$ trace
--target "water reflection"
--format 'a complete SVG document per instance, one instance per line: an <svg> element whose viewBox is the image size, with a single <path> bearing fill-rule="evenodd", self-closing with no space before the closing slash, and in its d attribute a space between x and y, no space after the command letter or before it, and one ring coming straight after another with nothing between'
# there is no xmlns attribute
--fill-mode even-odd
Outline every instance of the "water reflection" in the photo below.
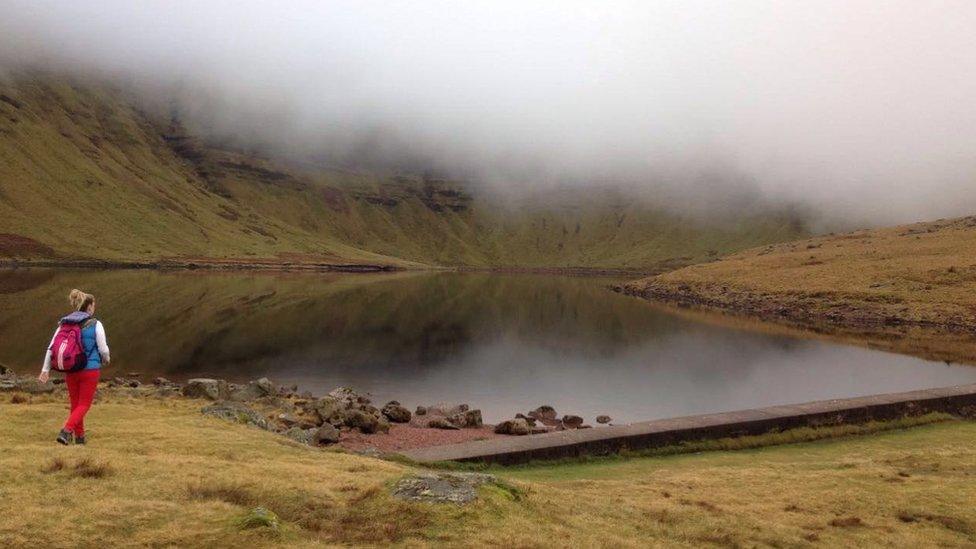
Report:
<svg viewBox="0 0 976 549"><path fill-rule="evenodd" d="M246 379L265 375L283 383L296 383L319 393L342 383L370 391L380 400L395 398L409 405L445 400L466 400L482 408L490 420L545 403L591 418L602 413L627 421L975 382L976 368L927 362L915 358L826 343L741 331L699 323L655 310L640 301L605 291L608 280L534 275L442 274L350 275L167 273L147 271L23 271L0 273L0 361L24 371L35 369L70 288L80 287L98 295L99 315L107 325L117 372L137 371L180 378L201 375Z"/></svg>

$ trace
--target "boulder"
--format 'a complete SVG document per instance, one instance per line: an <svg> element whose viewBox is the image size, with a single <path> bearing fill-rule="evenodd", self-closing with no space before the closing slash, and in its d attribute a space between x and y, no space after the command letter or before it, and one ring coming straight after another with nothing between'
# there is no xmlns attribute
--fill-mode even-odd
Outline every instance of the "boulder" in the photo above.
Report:
<svg viewBox="0 0 976 549"><path fill-rule="evenodd" d="M158 377L153 380L153 384L157 386L166 385L171 385L172 383L171 381L165 378L161 377Z"/></svg>
<svg viewBox="0 0 976 549"><path fill-rule="evenodd" d="M9 368L3 364L0 364L0 375L6 375L12 372L10 368Z"/></svg>
<svg viewBox="0 0 976 549"><path fill-rule="evenodd" d="M296 426L300 422L298 418L288 413L281 413L276 416L277 421L286 428L290 428Z"/></svg>
<svg viewBox="0 0 976 549"><path fill-rule="evenodd" d="M481 427L483 423L481 411L476 409L477 410L469 410L455 414L447 418L451 423L463 428L474 428Z"/></svg>
<svg viewBox="0 0 976 549"><path fill-rule="evenodd" d="M426 414L436 415L440 415L448 417L464 412L470 409L469 405L465 404L443 403L439 403L435 405L427 407Z"/></svg>
<svg viewBox="0 0 976 549"><path fill-rule="evenodd" d="M319 417L319 424L325 423L342 424L343 420L342 410L344 406L338 400L330 396L328 396L316 400L310 403L309 407Z"/></svg>
<svg viewBox="0 0 976 549"><path fill-rule="evenodd" d="M231 393L230 398L232 400L244 402L258 399L259 398L277 395L277 390L273 383L266 378L262 378L249 382L248 384L236 389Z"/></svg>
<svg viewBox="0 0 976 549"><path fill-rule="evenodd" d="M576 429L583 425L583 418L579 416L573 415L564 415L561 420L562 426L566 429Z"/></svg>
<svg viewBox="0 0 976 549"><path fill-rule="evenodd" d="M457 425L456 425L447 419L443 417L435 417L428 422L427 425L429 428L433 428L449 430L458 430L461 428Z"/></svg>
<svg viewBox="0 0 976 549"><path fill-rule="evenodd" d="M204 415L208 415L232 422L250 425L266 430L271 430L272 427L268 420L256 411L241 403L232 401L219 401L205 407L201 411Z"/></svg>
<svg viewBox="0 0 976 549"><path fill-rule="evenodd" d="M600 415L596 417L596 422L599 424L606 424L610 423L612 420L611 416L605 415Z"/></svg>
<svg viewBox="0 0 976 549"><path fill-rule="evenodd" d="M557 418L557 412L552 406L546 405L542 405L527 414L529 418L540 422L548 426L556 426L560 424L559 420Z"/></svg>
<svg viewBox="0 0 976 549"><path fill-rule="evenodd" d="M340 436L339 430L330 424L326 423L313 432L310 438L310 443L314 445L322 445L331 444L339 442Z"/></svg>
<svg viewBox="0 0 976 549"><path fill-rule="evenodd" d="M395 401L391 401L384 406L381 413L390 421L396 423L408 423L411 419L411 415L410 411Z"/></svg>
<svg viewBox="0 0 976 549"><path fill-rule="evenodd" d="M426 407L424 406L417 406L415 413L415 415L420 416L426 415L428 411Z"/></svg>
<svg viewBox="0 0 976 549"><path fill-rule="evenodd" d="M229 388L227 384L224 380L211 379L207 378L195 378L187 381L186 385L182 388L182 394L189 398L200 398L210 400L217 400L226 397L229 393Z"/></svg>
<svg viewBox="0 0 976 549"><path fill-rule="evenodd" d="M518 436L531 434L531 429L526 420L521 418L516 418L514 419L505 421L497 425L496 426L494 432L498 434L518 435Z"/></svg>
<svg viewBox="0 0 976 549"><path fill-rule="evenodd" d="M343 424L350 428L354 428L365 434L370 434L375 433L381 429L379 418L371 414L369 414L361 410L352 409L346 410L343 414Z"/></svg>
<svg viewBox="0 0 976 549"><path fill-rule="evenodd" d="M328 396L333 398L343 404L346 408L357 407L370 404L370 399L348 387L338 387L329 393Z"/></svg>

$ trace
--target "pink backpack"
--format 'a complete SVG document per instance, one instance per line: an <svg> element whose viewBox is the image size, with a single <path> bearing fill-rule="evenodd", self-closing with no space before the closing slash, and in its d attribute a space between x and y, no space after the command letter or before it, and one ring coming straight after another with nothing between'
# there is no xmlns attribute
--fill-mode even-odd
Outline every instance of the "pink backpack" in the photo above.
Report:
<svg viewBox="0 0 976 549"><path fill-rule="evenodd" d="M87 365L87 356L85 352L81 334L84 323L64 322L60 324L50 349L51 353L51 369L62 372L74 372L84 369Z"/></svg>

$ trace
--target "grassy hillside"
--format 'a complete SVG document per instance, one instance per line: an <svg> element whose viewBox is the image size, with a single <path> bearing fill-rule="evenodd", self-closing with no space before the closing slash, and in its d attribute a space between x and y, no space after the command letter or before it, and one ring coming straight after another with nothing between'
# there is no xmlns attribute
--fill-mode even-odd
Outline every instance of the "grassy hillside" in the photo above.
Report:
<svg viewBox="0 0 976 549"><path fill-rule="evenodd" d="M64 397L0 396L0 438L5 442L0 464L6 475L0 505L0 545L5 547L144 546L219 547L299 547L399 545L546 547L554 544L583 547L811 546L960 546L976 544L976 484L974 480L976 423L951 421L851 438L746 450L611 460L490 471L514 486L516 490L484 489L478 501L466 506L404 503L389 496L389 486L414 468L370 458L301 446L270 433L201 416L200 404L182 399L136 398L105 392L88 417L89 445L62 447L52 441L64 412ZM257 505L268 508L282 519L277 534L265 528L243 529L238 521Z"/></svg>
<svg viewBox="0 0 976 549"><path fill-rule="evenodd" d="M219 148L194 137L178 121L145 113L127 92L104 85L80 85L68 79L21 77L0 82L0 258L89 258L144 261L191 258L411 265L555 267L594 267L651 270L666 265L685 264L748 247L803 236L803 223L791 212L764 212L721 223L677 216L648 201L635 201L611 193L564 190L506 206L470 185L403 174L356 173L332 168L288 163Z"/></svg>
<svg viewBox="0 0 976 549"><path fill-rule="evenodd" d="M823 330L870 336L870 343L888 348L951 360L976 361L976 227L976 217L962 218L821 237L751 249L708 264L696 265L624 285L625 292L657 300L729 311Z"/></svg>

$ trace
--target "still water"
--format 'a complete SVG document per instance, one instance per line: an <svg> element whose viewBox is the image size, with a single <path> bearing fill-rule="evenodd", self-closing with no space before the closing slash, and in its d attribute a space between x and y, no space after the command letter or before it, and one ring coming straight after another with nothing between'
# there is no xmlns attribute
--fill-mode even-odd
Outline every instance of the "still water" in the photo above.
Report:
<svg viewBox="0 0 976 549"><path fill-rule="evenodd" d="M488 421L497 421L545 403L561 412L580 414L591 423L597 414L610 414L617 423L976 382L976 367L946 364L837 344L740 330L693 321L658 310L642 301L605 290L610 279L528 275L421 273L366 275L315 274L165 273L146 271L0 271L0 362L25 373L37 369L57 320L65 312L67 292L75 286L97 295L97 315L105 324L114 362L106 376L141 371L144 381L160 374L173 379L204 376L243 380L264 376L283 384L295 383L319 395L340 384L371 392L375 401L398 400L410 407L442 401L464 401L482 409Z"/></svg>

